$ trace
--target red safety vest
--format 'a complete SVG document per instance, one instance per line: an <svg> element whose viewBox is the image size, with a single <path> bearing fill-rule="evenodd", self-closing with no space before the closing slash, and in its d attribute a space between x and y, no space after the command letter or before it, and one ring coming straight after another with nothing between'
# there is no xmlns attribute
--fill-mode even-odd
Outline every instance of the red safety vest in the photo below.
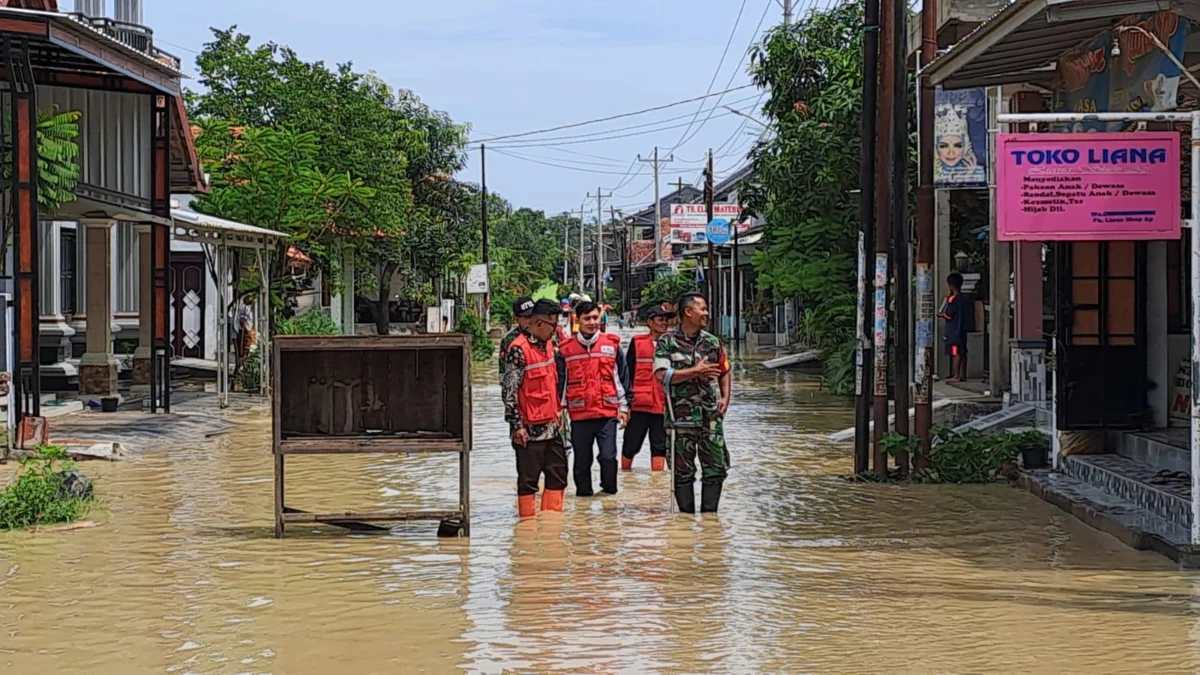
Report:
<svg viewBox="0 0 1200 675"><path fill-rule="evenodd" d="M639 334L632 337L631 346L635 355L636 362L633 377L632 391L633 395L633 410L658 415L664 414L665 404L663 386L655 379L653 366L655 347L654 341L649 334Z"/></svg>
<svg viewBox="0 0 1200 675"><path fill-rule="evenodd" d="M565 395L566 407L571 420L585 420L617 417L620 407L620 402L614 374L619 353L620 340L617 335L600 333L590 350L580 342L577 336L560 345L560 353L565 362L567 378Z"/></svg>
<svg viewBox="0 0 1200 675"><path fill-rule="evenodd" d="M558 419L561 408L557 395L558 389L558 378L554 350L548 344L541 347L533 346L526 335L521 335L512 344L510 349L519 349L523 352L525 363L521 384L518 390L518 408L522 421L526 425L546 424Z"/></svg>

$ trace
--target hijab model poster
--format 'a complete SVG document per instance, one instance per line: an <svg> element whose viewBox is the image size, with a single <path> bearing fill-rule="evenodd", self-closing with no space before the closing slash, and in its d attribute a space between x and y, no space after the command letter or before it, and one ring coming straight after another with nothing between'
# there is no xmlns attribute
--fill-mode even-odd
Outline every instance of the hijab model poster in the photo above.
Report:
<svg viewBox="0 0 1200 675"><path fill-rule="evenodd" d="M939 89L935 93L935 138L934 185L939 188L970 187L988 187L987 168L988 164L987 105L986 90L982 88L953 90Z"/></svg>

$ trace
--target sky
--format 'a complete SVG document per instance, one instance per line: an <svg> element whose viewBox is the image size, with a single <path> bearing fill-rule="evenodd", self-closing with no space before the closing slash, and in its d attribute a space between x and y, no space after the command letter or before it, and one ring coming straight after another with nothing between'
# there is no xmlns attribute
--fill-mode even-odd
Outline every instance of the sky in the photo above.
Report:
<svg viewBox="0 0 1200 675"><path fill-rule="evenodd" d="M145 23L154 30L156 45L183 58L186 72L195 75L194 57L211 35L209 28L236 25L254 41L287 44L306 60L353 63L357 71L374 71L395 87L413 90L429 105L471 125L473 140L559 126L699 97L706 93L749 84L747 49L757 38L756 27L764 30L781 21L782 11L776 0L746 0L739 22L740 0L230 0L145 0ZM552 214L582 207L595 215L597 189L616 196L602 200L606 215L610 205L629 213L653 204L651 166L633 162L638 154L648 158L657 144L665 152L689 136L674 152L676 161L662 168L661 189L665 195L676 180L697 181L706 149L715 148L717 180L738 168L761 127L718 106L706 123L711 97L689 131L686 126L695 118L701 102L546 135L563 136L611 130L610 136L653 131L639 135L560 147L487 148L487 184L517 207L526 206ZM757 89L732 92L719 102L756 115ZM479 152L475 149L461 179L479 181ZM727 43L729 50L719 73L717 67ZM814 0L797 0L798 12ZM668 120L640 129L618 129Z"/></svg>

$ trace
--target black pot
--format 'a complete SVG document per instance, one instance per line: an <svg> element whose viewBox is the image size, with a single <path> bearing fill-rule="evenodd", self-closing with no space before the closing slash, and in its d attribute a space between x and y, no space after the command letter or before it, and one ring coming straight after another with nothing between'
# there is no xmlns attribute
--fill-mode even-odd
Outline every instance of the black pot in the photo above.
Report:
<svg viewBox="0 0 1200 675"><path fill-rule="evenodd" d="M107 413L117 412L119 400L117 397L104 397L100 399L101 405L101 411Z"/></svg>
<svg viewBox="0 0 1200 675"><path fill-rule="evenodd" d="M1045 446L1033 446L1021 448L1022 465L1025 470L1042 469L1049 465L1049 448Z"/></svg>

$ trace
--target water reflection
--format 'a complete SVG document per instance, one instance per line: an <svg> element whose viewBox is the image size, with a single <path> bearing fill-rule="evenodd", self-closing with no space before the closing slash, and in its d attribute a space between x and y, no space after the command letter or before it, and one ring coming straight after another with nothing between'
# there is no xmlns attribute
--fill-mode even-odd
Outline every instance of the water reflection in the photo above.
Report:
<svg viewBox="0 0 1200 675"><path fill-rule="evenodd" d="M739 374L728 432L734 458L720 517L670 515L666 476L649 474L644 452L617 496L568 501L565 513L516 522L513 457L505 437L495 378L490 368L477 380L472 541L437 540L430 525L401 526L384 536L348 534L334 529L290 527L284 541L271 539L271 467L265 414L246 415L231 433L188 447L162 448L124 464L88 464L108 503L94 515L102 526L68 533L0 535L0 663L13 672L516 672L562 670L594 672L1183 672L1197 667L1193 581L1157 555L1129 550L1042 502L1005 486L955 487L848 485L837 478L850 469L848 448L825 441L826 431L850 425L850 410L803 376L749 371ZM289 502L301 508L436 507L454 502L456 463L443 457L353 457L300 457L289 461Z"/></svg>

